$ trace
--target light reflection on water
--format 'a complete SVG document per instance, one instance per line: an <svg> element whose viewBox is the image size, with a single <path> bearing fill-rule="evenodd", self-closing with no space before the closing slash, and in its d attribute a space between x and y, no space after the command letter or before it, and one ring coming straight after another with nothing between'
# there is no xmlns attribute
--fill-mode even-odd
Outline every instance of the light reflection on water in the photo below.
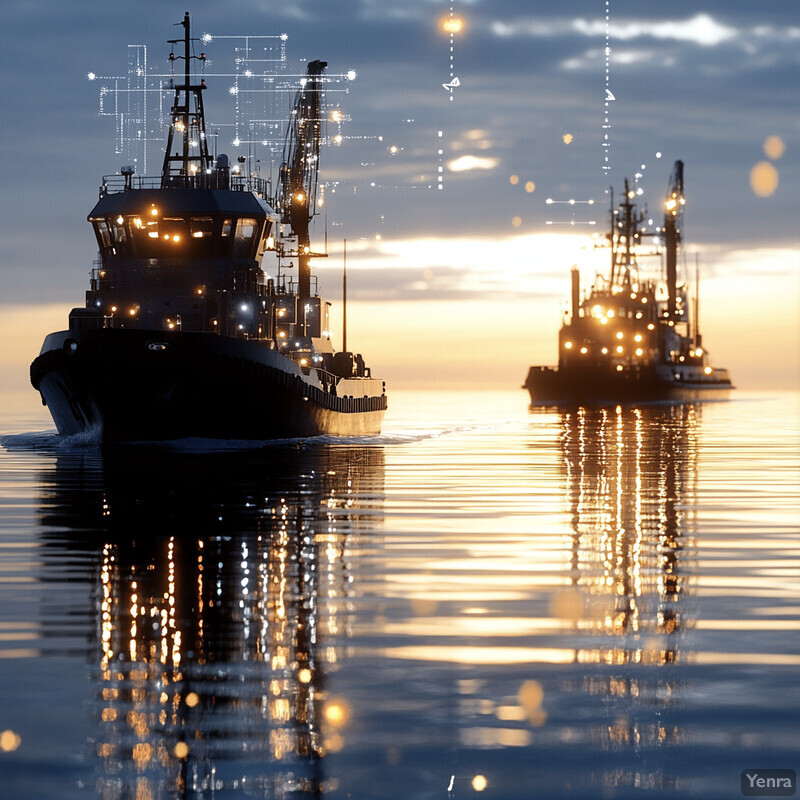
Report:
<svg viewBox="0 0 800 800"><path fill-rule="evenodd" d="M294 797L366 798L736 796L741 770L758 765L793 768L798 745L797 655L800 479L797 397L744 399L724 405L527 411L517 394L482 396L454 409L451 396L419 394L400 398L386 436L364 445L301 444L225 453L124 449L103 458L91 448L30 450L24 438L10 437L0 455L0 678L9 691L0 726L20 739L0 739L0 774L14 797Z"/></svg>

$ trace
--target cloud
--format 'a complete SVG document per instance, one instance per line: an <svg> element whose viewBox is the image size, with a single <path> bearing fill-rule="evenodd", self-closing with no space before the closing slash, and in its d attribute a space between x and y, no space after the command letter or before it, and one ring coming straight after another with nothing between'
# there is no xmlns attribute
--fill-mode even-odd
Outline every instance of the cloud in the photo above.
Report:
<svg viewBox="0 0 800 800"><path fill-rule="evenodd" d="M447 167L450 171L457 172L476 170L493 170L499 163L499 159L492 157L481 157L470 155L464 155L452 160L447 163Z"/></svg>
<svg viewBox="0 0 800 800"><path fill-rule="evenodd" d="M738 29L720 23L708 14L701 13L685 20L612 20L609 27L611 38L615 40L630 40L642 38L666 39L691 42L703 46L716 46L741 35ZM605 19L588 20L579 18L574 20L563 19L546 21L533 19L518 20L511 22L494 21L490 27L495 35L501 37L527 36L537 38L561 37L573 34L594 38L604 36L606 29Z"/></svg>

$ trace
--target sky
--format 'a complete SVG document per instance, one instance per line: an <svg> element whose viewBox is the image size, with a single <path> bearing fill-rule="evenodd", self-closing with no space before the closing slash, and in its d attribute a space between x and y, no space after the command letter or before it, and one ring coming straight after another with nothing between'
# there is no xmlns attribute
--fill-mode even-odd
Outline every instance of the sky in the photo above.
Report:
<svg viewBox="0 0 800 800"><path fill-rule="evenodd" d="M701 269L701 326L715 365L729 367L737 385L746 389L796 388L800 383L800 18L793 4L772 0L678 0L668 5L620 0L416 0L243 0L221 3L121 2L7 0L0 40L0 134L5 156L0 194L0 390L26 392L27 368L47 331L64 328L69 309L82 303L97 245L85 217L95 203L101 176L119 171L128 154L115 152L115 118L98 114L103 77L126 74L129 45L146 45L150 71L166 73L167 40L182 35L174 26L188 9L196 36L209 32L206 104L208 120L223 126L214 146L231 156L258 156L266 173L270 153L234 147L225 119L235 114L230 75L236 36L286 36L287 72L301 74L308 60L324 59L331 77L355 73L353 80L332 80L326 101L342 113L342 125L328 124L329 139L340 131L343 141L324 147L319 174L325 185L325 208L314 229L318 242L327 235L329 258L316 264L322 294L334 301L334 326L338 323L343 238L348 242L348 341L393 388L518 388L530 363L553 364L570 267L578 264L585 285L607 264L607 252L594 246L607 225L610 186L619 193L626 178L642 190L650 212L657 217L675 160L685 162L686 207L683 228L686 259ZM441 24L452 17L462 20L461 30L449 34ZM156 144L147 171L156 174L160 166Z"/></svg>

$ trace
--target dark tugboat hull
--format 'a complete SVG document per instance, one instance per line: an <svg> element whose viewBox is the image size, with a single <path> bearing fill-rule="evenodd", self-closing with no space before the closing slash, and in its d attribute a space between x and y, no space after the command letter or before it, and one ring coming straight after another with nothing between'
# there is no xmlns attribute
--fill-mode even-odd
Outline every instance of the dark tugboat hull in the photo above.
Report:
<svg viewBox="0 0 800 800"><path fill-rule="evenodd" d="M565 371L549 367L531 367L523 387L529 391L532 404L575 404L594 405L625 404L647 402L691 402L726 399L733 388L729 380L702 380L680 379L671 380L654 369L647 369L618 372L606 369Z"/></svg>
<svg viewBox="0 0 800 800"><path fill-rule="evenodd" d="M60 434L88 433L99 443L170 440L191 437L222 439L263 440L326 435L346 436L379 434L387 403L380 381L352 379L343 383L353 393L342 397L323 389L292 360L255 342L202 333L103 328L94 330L71 330L50 334L31 366L31 379L51 413Z"/></svg>

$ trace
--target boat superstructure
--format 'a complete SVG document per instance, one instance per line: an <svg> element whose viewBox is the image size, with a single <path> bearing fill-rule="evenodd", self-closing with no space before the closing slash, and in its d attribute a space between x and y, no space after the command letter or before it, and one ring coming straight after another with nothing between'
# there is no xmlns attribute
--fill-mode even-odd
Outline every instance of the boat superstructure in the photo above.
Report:
<svg viewBox="0 0 800 800"><path fill-rule="evenodd" d="M311 61L298 91L290 118L277 188L259 176L246 175L224 155L210 156L203 107L204 80L192 77L191 64L206 57L194 54L188 12L183 19L184 37L172 41L171 63L184 61L183 77L177 79L161 176L138 176L130 166L103 180L98 201L88 216L101 251L92 271L85 306L71 310L68 330L50 334L31 366L31 381L49 408L60 433L91 431L105 442L194 437L264 439L326 434L346 435L379 433L387 404L384 381L373 378L360 353L336 352L331 341L329 305L318 293L310 262L315 256L308 231L314 215L323 114L324 61ZM275 277L268 277L261 266L266 256L276 260Z"/></svg>
<svg viewBox="0 0 800 800"><path fill-rule="evenodd" d="M573 267L570 310L559 332L558 367L531 366L524 385L533 402L592 402L683 401L725 396L733 387L727 370L711 366L698 326L696 295L693 314L686 284L677 281L684 204L683 163L676 161L665 200L663 226L657 235L663 240L666 280L645 279L638 260L643 238L649 235L644 216L635 203L636 194L625 181L625 193L617 209L612 206L608 241L610 248L610 273L606 276L598 275L589 292L582 297L579 270Z"/></svg>

